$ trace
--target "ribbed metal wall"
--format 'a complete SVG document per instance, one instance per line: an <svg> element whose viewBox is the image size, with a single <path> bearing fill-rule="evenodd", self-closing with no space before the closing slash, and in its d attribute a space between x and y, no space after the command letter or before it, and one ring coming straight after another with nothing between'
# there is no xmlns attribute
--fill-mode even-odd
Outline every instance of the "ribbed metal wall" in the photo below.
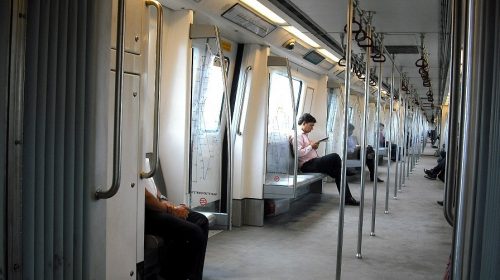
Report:
<svg viewBox="0 0 500 280"><path fill-rule="evenodd" d="M28 2L27 20L23 140L22 207L22 279L85 279L87 275L93 273L83 268L90 253L91 240L87 240L84 233L89 232L87 225L92 218L86 215L91 195L95 190L92 159L93 155L95 123L95 77L98 67L105 69L107 62L95 63L97 35L104 36L96 26L106 20L98 20L96 1L45 0ZM106 46L102 51L107 52Z"/></svg>
<svg viewBox="0 0 500 280"><path fill-rule="evenodd" d="M478 146L478 161L477 165L478 171L477 175L474 224L472 233L471 248L472 256L470 266L470 279L500 279L500 176L499 172L500 168L500 76L500 3L496 1L479 1L483 3L477 6L475 11L478 16L477 24L480 26L481 32L477 53L480 61L477 75L477 79L474 83L478 91L474 93L479 96L479 123L478 131L480 136Z"/></svg>
<svg viewBox="0 0 500 280"><path fill-rule="evenodd" d="M465 0L461 3L465 9L465 43L464 51L463 102L461 112L462 141L461 150L461 174L459 186L458 205L456 215L454 247L453 279L500 279L500 174L500 160L499 156L500 150L500 32L500 5L499 1L481 0Z"/></svg>
<svg viewBox="0 0 500 280"><path fill-rule="evenodd" d="M6 187L7 177L6 172L7 156L8 116L8 94L9 50L9 46L10 40L9 36L10 26L10 14L11 6L10 1L1 1L0 4L0 280L6 279L6 259L5 257L7 252L6 235L6 222L7 218L6 213Z"/></svg>

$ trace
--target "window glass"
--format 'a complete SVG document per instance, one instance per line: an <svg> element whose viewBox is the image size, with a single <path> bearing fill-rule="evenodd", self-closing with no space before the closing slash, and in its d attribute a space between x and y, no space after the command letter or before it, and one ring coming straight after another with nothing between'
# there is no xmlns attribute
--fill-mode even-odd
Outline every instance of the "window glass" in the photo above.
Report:
<svg viewBox="0 0 500 280"><path fill-rule="evenodd" d="M333 89L329 89L328 100L327 105L328 103L327 114L327 131L329 132L333 132L334 128L335 119L338 105L337 96L333 93Z"/></svg>
<svg viewBox="0 0 500 280"><path fill-rule="evenodd" d="M250 92L249 93L251 82L251 68L248 68L245 74L243 85L243 89L242 104L240 112L239 120L238 125L238 134L242 134L243 133L246 120L247 113L248 103Z"/></svg>
<svg viewBox="0 0 500 280"><path fill-rule="evenodd" d="M292 121L293 113L292 102L290 94L289 78L279 73L271 73L270 78L269 103L269 123L268 132L274 131L278 132L287 133L293 128L293 119ZM299 99L300 97L301 82L297 80L291 80L294 87L294 98ZM296 102L297 106L298 102Z"/></svg>

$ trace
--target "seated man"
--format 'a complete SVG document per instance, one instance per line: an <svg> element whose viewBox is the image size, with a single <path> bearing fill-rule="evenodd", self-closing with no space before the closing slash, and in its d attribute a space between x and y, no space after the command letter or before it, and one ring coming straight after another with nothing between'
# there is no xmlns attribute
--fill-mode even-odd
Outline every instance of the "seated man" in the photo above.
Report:
<svg viewBox="0 0 500 280"><path fill-rule="evenodd" d="M319 142L310 141L307 134L312 131L316 120L312 115L305 113L299 118L298 123L299 127L297 137L299 167L302 172L314 172L325 173L335 179L338 191L340 191L341 179L341 171L342 161L338 154L334 153L326 155L322 157L319 156L316 151L319 146ZM359 205L359 202L353 198L348 185L346 181L345 204L348 205ZM292 136L291 142L294 143Z"/></svg>
<svg viewBox="0 0 500 280"><path fill-rule="evenodd" d="M352 135L355 128L355 125L349 124L348 130L347 153L347 159L360 159L360 152L361 148L358 144L356 137ZM375 177L374 174L374 164L375 152L371 146L368 146L366 150L366 164L369 170L370 174L370 179L373 183ZM377 182L384 182L383 180L377 177Z"/></svg>
<svg viewBox="0 0 500 280"><path fill-rule="evenodd" d="M383 123L379 123L379 131L378 129L379 137L379 147L386 147L386 143L385 134L384 130L385 126Z"/></svg>
<svg viewBox="0 0 500 280"><path fill-rule="evenodd" d="M161 270L160 275L165 279L202 279L204 262L208 236L208 219L202 214L192 211L183 204L177 206L167 201L165 197L158 190L152 179L146 179L148 182L145 192L145 233L162 237L167 244L172 244L167 247L160 248L160 260Z"/></svg>
<svg viewBox="0 0 500 280"><path fill-rule="evenodd" d="M433 168L429 170L425 169L424 170L425 174L424 178L425 177L429 179L434 180L437 178L444 182L445 169L446 163L446 152L441 150L440 154L440 158L436 161L438 161L438 164Z"/></svg>

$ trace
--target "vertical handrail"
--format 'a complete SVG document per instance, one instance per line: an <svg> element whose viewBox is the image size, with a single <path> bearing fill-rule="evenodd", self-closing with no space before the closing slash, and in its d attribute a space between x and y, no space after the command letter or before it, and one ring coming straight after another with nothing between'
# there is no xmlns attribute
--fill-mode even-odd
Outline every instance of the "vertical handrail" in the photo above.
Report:
<svg viewBox="0 0 500 280"><path fill-rule="evenodd" d="M394 85L395 65L394 61L395 59L395 55L393 55L392 63L391 76L391 85L390 92L389 111L390 109L389 116L389 144L387 148L388 154L387 172L385 202L385 209L384 213L387 214L389 213L389 203L390 183L391 167L392 147L393 139L392 135L393 117L393 107Z"/></svg>
<svg viewBox="0 0 500 280"><path fill-rule="evenodd" d="M474 147L472 142L476 140L470 132L474 130L471 124L475 121L474 111L472 106L476 106L472 93L473 89L474 70L476 70L474 65L476 53L474 49L474 36L476 17L476 1L468 0L464 2L465 15L464 32L463 64L462 91L460 126L461 128L459 137L461 140L459 147L459 156L458 160L459 164L458 172L457 193L456 217L454 227L453 254L453 260L452 264L453 270L453 279L469 278L467 274L463 275L464 270L467 271L468 267L464 268L464 258L469 258L464 252L470 250L470 248L465 248L466 239L471 237L467 236L466 229L467 218L473 213L471 209L472 205L468 197L468 187L472 187L470 178L474 178L474 170L471 170L471 163L477 163L473 160L475 155ZM465 157L470 153L471 160L465 160ZM465 264L469 265L466 260Z"/></svg>
<svg viewBox="0 0 500 280"><path fill-rule="evenodd" d="M107 199L113 197L118 191L120 186L121 170L121 156L122 140L121 136L122 118L122 101L123 79L124 36L125 8L125 0L118 0L117 28L116 53L116 63L115 86L114 131L113 138L113 170L111 187L106 191L98 188L95 193L95 199Z"/></svg>
<svg viewBox="0 0 500 280"><path fill-rule="evenodd" d="M402 113L403 121L403 143L402 141L403 147L403 160L401 164L401 179L400 190L402 190L402 188L405 184L406 163L408 159L407 158L407 144L408 146L407 137L408 132L407 129L407 122L408 114L407 106L408 106L406 97L402 99L403 103L403 115Z"/></svg>
<svg viewBox="0 0 500 280"><path fill-rule="evenodd" d="M394 191L393 198L396 199L398 198L397 191L398 190L400 167L400 161L401 139L401 108L402 98L401 83L400 81L398 84L398 89L399 95L398 99L399 103L396 116L397 124L396 143L397 147L396 152L396 164L394 182ZM401 75L399 79L401 81Z"/></svg>
<svg viewBox="0 0 500 280"><path fill-rule="evenodd" d="M450 40L451 46L451 50L450 73L451 79L449 99L449 110L448 141L446 159L444 199L443 200L443 209L445 218L450 225L454 227L454 222L455 218L453 209L455 200L455 190L457 182L456 178L457 174L457 153L456 148L458 144L457 138L458 134L458 122L460 111L460 96L459 92L460 84L460 48L461 37L460 26L461 22L460 13L460 4L457 3L458 0L452 0L451 3L452 8L451 19L451 23L452 29L450 34L454 37Z"/></svg>
<svg viewBox="0 0 500 280"><path fill-rule="evenodd" d="M354 6L353 8L354 0L348 0L347 17L347 42L345 55L346 59L345 74L345 81L344 124L343 147L341 175L340 201L338 234L337 241L336 280L341 280L342 253L343 243L344 218L346 183L346 171L347 149L348 115L348 108L350 91L351 67L352 30L352 21ZM369 80L369 77L365 78Z"/></svg>
<svg viewBox="0 0 500 280"><path fill-rule="evenodd" d="M161 57L162 51L161 52L162 44L162 21L163 12L162 5L156 1L150 0L146 0L145 3L146 6L154 6L157 10L157 31L156 54L155 77L155 92L154 115L154 124L153 147L153 160L150 164L150 168L149 172L142 171L140 174L140 179L150 178L154 175L158 167L159 157L158 139L159 137L159 115L160 93L161 62L162 56Z"/></svg>
<svg viewBox="0 0 500 280"><path fill-rule="evenodd" d="M375 127L376 125L375 144L375 157L374 176L373 197L372 210L371 225L371 229L370 236L375 236L376 205L377 189L378 182L377 178L378 174L378 164L380 137L380 106L381 100L382 78L382 62L379 62L378 75L378 86L377 95L376 116L376 120ZM383 36L381 35L380 49L384 49L382 42Z"/></svg>
<svg viewBox="0 0 500 280"><path fill-rule="evenodd" d="M247 66L244 73L244 78L242 87L243 93L239 108L239 116L238 121L236 126L238 135L242 135L242 131L240 131L240 129L242 114L243 107L246 94L246 90L249 74L252 69L252 66Z"/></svg>
<svg viewBox="0 0 500 280"><path fill-rule="evenodd" d="M361 250L362 244L362 234L364 215L364 199L365 193L366 175L364 171L364 168L366 164L366 152L367 134L366 132L367 128L368 108L370 93L370 79L371 73L370 69L371 53L371 48L366 48L366 56L365 67L366 71L365 76L365 82L363 118L362 128L361 147L361 169L363 170L361 173L361 190L360 203L358 225L358 231L357 248L356 257L361 260L362 254ZM367 32L366 36L371 38L372 34L371 21L371 12L368 15L368 20L366 28Z"/></svg>
<svg viewBox="0 0 500 280"><path fill-rule="evenodd" d="M215 26L215 35L218 48L218 52L221 62L221 66L224 88L224 109L226 118L227 140L228 166L227 183L229 186L227 190L227 202L228 224L228 230L232 230L232 191L233 183L232 185L233 171L233 158L231 132L231 118L230 103L229 94L227 88L227 72L226 65L222 49L219 28Z"/></svg>
<svg viewBox="0 0 500 280"><path fill-rule="evenodd" d="M296 103L294 97L294 93L293 84L290 66L289 61L290 60L286 59L286 63L287 73L289 81L290 90L292 105L293 114L292 112L293 120L292 125L294 133L294 165L293 188L293 197L296 198L296 194L298 166L298 147L297 142L298 132L297 134L298 125L296 124L297 118Z"/></svg>

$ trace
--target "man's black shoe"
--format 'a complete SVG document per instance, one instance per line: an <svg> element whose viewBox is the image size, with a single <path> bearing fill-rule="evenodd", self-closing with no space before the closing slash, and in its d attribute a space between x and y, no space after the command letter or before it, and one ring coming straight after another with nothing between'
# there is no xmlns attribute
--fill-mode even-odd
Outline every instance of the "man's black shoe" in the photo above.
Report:
<svg viewBox="0 0 500 280"><path fill-rule="evenodd" d="M377 178L377 182L383 182L385 181L379 178Z"/></svg>
<svg viewBox="0 0 500 280"><path fill-rule="evenodd" d="M438 204L441 206L443 206L443 201L437 201L437 205Z"/></svg>
<svg viewBox="0 0 500 280"><path fill-rule="evenodd" d="M425 175L424 177L432 180L436 180L436 177L434 176Z"/></svg>
<svg viewBox="0 0 500 280"><path fill-rule="evenodd" d="M346 198L345 205L355 206L359 206L361 204L353 198L352 197L350 198Z"/></svg>

